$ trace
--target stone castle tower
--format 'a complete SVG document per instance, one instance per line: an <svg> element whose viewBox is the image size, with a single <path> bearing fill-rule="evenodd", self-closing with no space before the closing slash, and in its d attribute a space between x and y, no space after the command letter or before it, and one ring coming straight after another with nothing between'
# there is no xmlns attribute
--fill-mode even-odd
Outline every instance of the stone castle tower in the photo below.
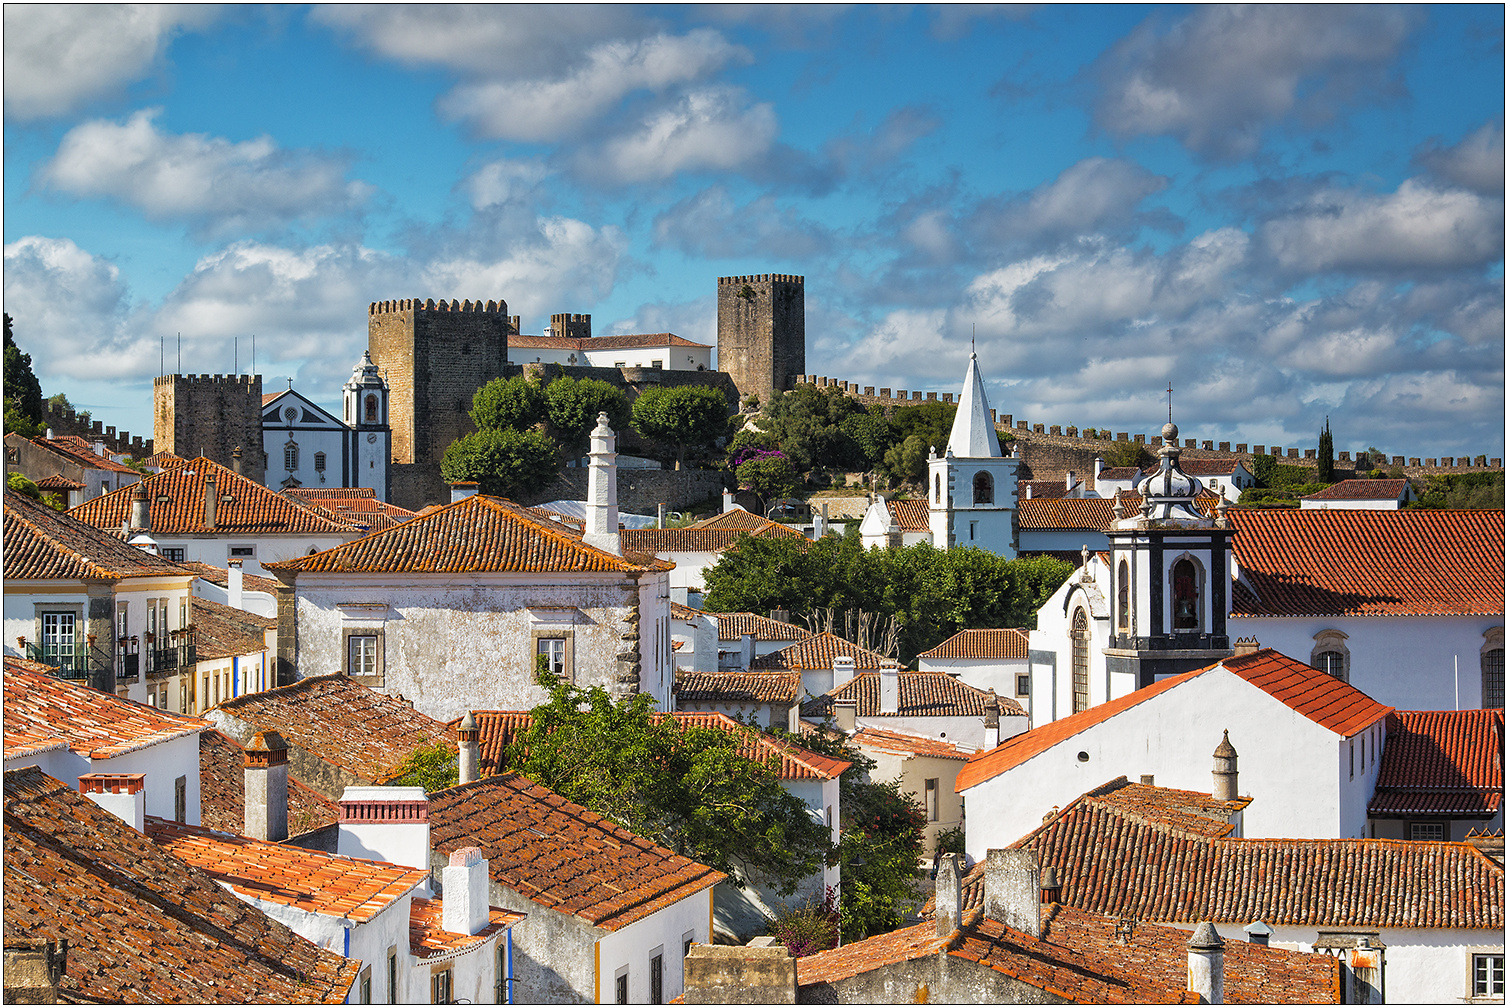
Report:
<svg viewBox="0 0 1508 1008"><path fill-rule="evenodd" d="M551 317L551 335L558 337L563 337L575 339L590 339L592 335L591 314L553 313Z"/></svg>
<svg viewBox="0 0 1508 1008"><path fill-rule="evenodd" d="M718 278L717 351L718 369L729 374L738 390L740 398L756 395L766 402L774 392L789 389L805 371L804 276L761 274Z"/></svg>
<svg viewBox="0 0 1508 1008"><path fill-rule="evenodd" d="M508 336L516 330L516 317L508 317L506 301L404 300L373 302L369 307L369 350L373 363L386 375L389 387L388 414L394 464L419 464L437 469L444 451L454 440L475 430L469 416L474 392L491 379L502 376L507 363Z"/></svg>
<svg viewBox="0 0 1508 1008"><path fill-rule="evenodd" d="M261 375L178 375L160 376L154 379L154 447L157 452L168 451L188 459L203 456L227 467L237 468L231 452L238 447L242 453L238 468L241 474L260 483L264 481L266 465L261 420L262 396Z"/></svg>

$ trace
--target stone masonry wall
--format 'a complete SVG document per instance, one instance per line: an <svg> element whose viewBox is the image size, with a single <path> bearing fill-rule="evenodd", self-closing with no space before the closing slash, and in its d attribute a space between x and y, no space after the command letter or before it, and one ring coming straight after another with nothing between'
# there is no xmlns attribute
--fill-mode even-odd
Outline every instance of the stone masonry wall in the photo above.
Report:
<svg viewBox="0 0 1508 1008"><path fill-rule="evenodd" d="M42 425L44 429L51 429L56 436L79 436L91 441L103 440L109 452L130 454L133 459L140 460L150 456L155 452L153 438L132 437L129 431L117 432L115 427L105 425L100 421L84 420L74 410L63 408L44 402Z"/></svg>
<svg viewBox="0 0 1508 1008"><path fill-rule="evenodd" d="M679 470L626 469L618 468L618 506L621 512L654 515L658 503L665 502L669 510L684 510L694 504L719 497L725 486L730 486L729 474L721 471L687 469ZM564 469L562 475L531 497L519 502L530 505L556 500L585 500L589 471L585 466Z"/></svg>
<svg viewBox="0 0 1508 1008"><path fill-rule="evenodd" d="M731 376L741 398L755 394L766 400L776 391L790 388L800 378L805 366L804 276L778 274L763 274L718 278L718 367Z"/></svg>
<svg viewBox="0 0 1508 1008"><path fill-rule="evenodd" d="M259 483L264 480L266 465L261 422L262 394L261 375L178 375L157 376L154 380L154 445L157 451L170 451L184 458L205 457L227 467L233 467L232 451L239 447L242 453L240 470L243 475Z"/></svg>

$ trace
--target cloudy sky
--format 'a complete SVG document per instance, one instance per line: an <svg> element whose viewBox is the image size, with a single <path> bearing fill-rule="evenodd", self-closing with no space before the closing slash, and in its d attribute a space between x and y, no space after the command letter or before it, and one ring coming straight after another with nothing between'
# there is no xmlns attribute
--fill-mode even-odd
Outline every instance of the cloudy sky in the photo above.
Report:
<svg viewBox="0 0 1508 1008"><path fill-rule="evenodd" d="M1184 436L1310 446L1328 414L1340 449L1375 447L1407 455L1503 454L1504 53L1502 7L772 6L126 8L5 6L5 306L44 386L116 426L151 434L151 387L166 336L167 370L202 372L249 371L254 334L257 372L330 404L365 344L366 304L396 297L501 298L537 333L553 311L591 312L596 333L666 331L713 343L716 276L757 271L806 275L809 371L879 386L951 390L960 382L974 330L994 407L1042 423L1155 431L1170 380Z"/></svg>

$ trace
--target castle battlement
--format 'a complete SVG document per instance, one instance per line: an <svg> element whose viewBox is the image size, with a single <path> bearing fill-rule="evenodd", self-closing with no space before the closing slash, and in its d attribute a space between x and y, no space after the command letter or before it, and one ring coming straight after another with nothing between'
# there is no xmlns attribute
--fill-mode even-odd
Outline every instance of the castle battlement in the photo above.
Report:
<svg viewBox="0 0 1508 1008"><path fill-rule="evenodd" d="M414 298L373 302L369 305L369 316L406 311L441 311L506 315L508 305L502 300L474 301L468 300L427 300Z"/></svg>
<svg viewBox="0 0 1508 1008"><path fill-rule="evenodd" d="M779 274L752 275L723 277L718 277L718 284L780 282L804 284L804 276Z"/></svg>
<svg viewBox="0 0 1508 1008"><path fill-rule="evenodd" d="M243 375L226 375L216 374L184 375L174 374L154 377L154 386L178 384L234 384L248 389L255 383L259 388L261 376Z"/></svg>

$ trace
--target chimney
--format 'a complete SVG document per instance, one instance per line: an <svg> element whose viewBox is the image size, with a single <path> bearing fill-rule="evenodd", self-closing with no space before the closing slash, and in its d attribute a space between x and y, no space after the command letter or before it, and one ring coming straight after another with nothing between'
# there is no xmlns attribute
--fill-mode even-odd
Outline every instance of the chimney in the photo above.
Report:
<svg viewBox="0 0 1508 1008"><path fill-rule="evenodd" d="M67 938L58 940L42 937L28 940L27 938L7 938L3 956L4 1004L59 1004L58 985L65 972L69 943Z"/></svg>
<svg viewBox="0 0 1508 1008"><path fill-rule="evenodd" d="M145 811L145 774L124 774L90 773L78 777L79 792L88 797L102 808L118 817L138 832L144 831Z"/></svg>
<svg viewBox="0 0 1508 1008"><path fill-rule="evenodd" d="M1024 499L1033 499L1033 489L1030 481L1026 481Z"/></svg>
<svg viewBox="0 0 1508 1008"><path fill-rule="evenodd" d="M1042 869L1039 882L1041 902L1045 904L1057 903L1061 901L1062 888L1056 867L1049 865Z"/></svg>
<svg viewBox="0 0 1508 1008"><path fill-rule="evenodd" d="M1071 470L1066 472L1065 483L1065 492L1071 492L1076 484L1076 480L1075 473Z"/></svg>
<svg viewBox="0 0 1508 1008"><path fill-rule="evenodd" d="M608 415L600 411L597 426L591 431L587 500L585 504L586 520L582 542L612 554L621 555L622 551L619 533L619 517L617 501L616 460L616 435L608 425Z"/></svg>
<svg viewBox="0 0 1508 1008"><path fill-rule="evenodd" d="M106 456L104 440L95 439L92 444L92 449L94 454L101 457Z"/></svg>
<svg viewBox="0 0 1508 1008"><path fill-rule="evenodd" d="M1093 474L1095 482L1095 489L1098 493L1098 483L1104 468L1104 464L1102 458L1096 457L1093 461Z"/></svg>
<svg viewBox="0 0 1508 1008"><path fill-rule="evenodd" d="M1141 774L1139 781L1142 785L1150 786L1154 786L1155 782L1155 775L1151 774Z"/></svg>
<svg viewBox="0 0 1508 1008"><path fill-rule="evenodd" d="M1254 636L1249 638L1238 638L1234 646L1234 655L1239 656L1252 653L1260 649L1262 647Z"/></svg>
<svg viewBox="0 0 1508 1008"><path fill-rule="evenodd" d="M833 704L835 722L840 730L851 736L857 729L856 721L857 707L857 699L836 699Z"/></svg>
<svg viewBox="0 0 1508 1008"><path fill-rule="evenodd" d="M204 504L204 519L206 527L213 529L217 528L217 506L218 500L217 495L216 480L213 473L206 473L205 477Z"/></svg>
<svg viewBox="0 0 1508 1008"><path fill-rule="evenodd" d="M900 668L898 662L888 660L881 663L880 674L880 688L879 713L883 715L887 714L894 715L899 714L899 674Z"/></svg>
<svg viewBox="0 0 1508 1008"><path fill-rule="evenodd" d="M447 865L442 871L443 898L441 912L443 930L457 934L476 935L490 923L490 911L488 862L478 847L466 847L451 853Z"/></svg>
<svg viewBox="0 0 1508 1008"><path fill-rule="evenodd" d="M657 502L657 528L663 530L665 526L667 502Z"/></svg>
<svg viewBox="0 0 1508 1008"><path fill-rule="evenodd" d="M740 669L750 672L755 655L755 642L753 633L747 633L742 635L740 643Z"/></svg>
<svg viewBox="0 0 1508 1008"><path fill-rule="evenodd" d="M138 480L134 487L131 500L131 516L130 531L149 533L151 529L150 510L150 500L143 480Z"/></svg>
<svg viewBox="0 0 1508 1008"><path fill-rule="evenodd" d="M837 689L851 681L855 674L855 661L851 656L837 655L833 661L833 689Z"/></svg>
<svg viewBox="0 0 1508 1008"><path fill-rule="evenodd" d="M735 508L733 492L725 488L722 493L722 512L726 513L731 511Z"/></svg>
<svg viewBox="0 0 1508 1008"><path fill-rule="evenodd" d="M1188 943L1188 990L1198 995L1201 1004L1223 1004L1223 954L1224 942L1212 924L1206 921L1198 924Z"/></svg>
<svg viewBox="0 0 1508 1008"><path fill-rule="evenodd" d="M778 609L769 611L768 618L777 622L789 624L791 623L789 610Z"/></svg>
<svg viewBox="0 0 1508 1008"><path fill-rule="evenodd" d="M451 503L455 503L477 494L479 485L476 481L457 481L449 484L451 488Z"/></svg>
<svg viewBox="0 0 1508 1008"><path fill-rule="evenodd" d="M992 688L988 693L984 706L984 749L992 749L1000 743L1000 702L995 692Z"/></svg>
<svg viewBox="0 0 1508 1008"><path fill-rule="evenodd" d="M1231 801L1237 799L1238 793L1237 752L1231 744L1226 730L1220 743L1214 752L1213 784L1212 797L1222 801Z"/></svg>
<svg viewBox="0 0 1508 1008"><path fill-rule="evenodd" d="M940 856L934 897L936 936L941 937L949 936L961 926L962 894L960 855L956 853L947 853Z"/></svg>
<svg viewBox="0 0 1508 1008"><path fill-rule="evenodd" d="M813 533L812 537L814 541L822 538L827 532L829 527L828 504L825 502L821 504L819 513L813 515Z"/></svg>
<svg viewBox="0 0 1508 1008"><path fill-rule="evenodd" d="M243 459L242 450L239 446L235 446L231 454L231 470L238 475L243 475Z"/></svg>
<svg viewBox="0 0 1508 1008"><path fill-rule="evenodd" d="M422 786L346 786L341 798L336 854L382 861L429 871L430 867L430 837L427 794Z"/></svg>
<svg viewBox="0 0 1508 1008"><path fill-rule="evenodd" d="M983 884L985 917L1037 938L1041 938L1041 882L1035 851L1016 849L989 849L986 855Z"/></svg>
<svg viewBox="0 0 1508 1008"><path fill-rule="evenodd" d="M230 608L243 609L243 561L239 559L228 559L227 564L227 604Z"/></svg>
<svg viewBox="0 0 1508 1008"><path fill-rule="evenodd" d="M1267 946L1273 933L1274 929L1261 920L1257 920L1247 925L1244 929L1249 944Z"/></svg>
<svg viewBox="0 0 1508 1008"><path fill-rule="evenodd" d="M466 784L479 780L480 760L479 731L476 725L472 712L468 710L459 726L459 771L458 784Z"/></svg>
<svg viewBox="0 0 1508 1008"><path fill-rule="evenodd" d="M288 746L277 731L258 732L244 752L243 832L245 836L268 841L282 841L288 838Z"/></svg>

